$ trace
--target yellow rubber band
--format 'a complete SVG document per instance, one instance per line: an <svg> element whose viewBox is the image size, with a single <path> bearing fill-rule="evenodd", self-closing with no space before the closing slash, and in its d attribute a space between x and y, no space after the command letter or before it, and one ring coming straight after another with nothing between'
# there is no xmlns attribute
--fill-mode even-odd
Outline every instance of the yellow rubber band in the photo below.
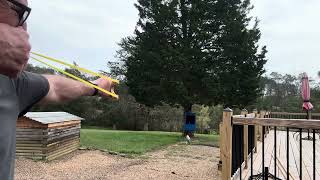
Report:
<svg viewBox="0 0 320 180"><path fill-rule="evenodd" d="M87 69L76 66L69 63L64 62L62 61L48 56L33 52L30 53L32 54L46 59L63 65L68 66L74 69L76 69L83 72L96 76L109 80L110 80L115 83L119 84L119 81L103 75L98 73L92 72L94 71L87 70Z"/></svg>
<svg viewBox="0 0 320 180"><path fill-rule="evenodd" d="M31 56L29 57L32 58L34 60L46 65L51 68L70 77L83 83L91 87L98 89L98 90L107 94L117 99L119 99L119 96L116 94L108 91L98 86L94 85L91 83L76 76L67 72L65 72L65 71L53 66L43 61L38 59Z"/></svg>

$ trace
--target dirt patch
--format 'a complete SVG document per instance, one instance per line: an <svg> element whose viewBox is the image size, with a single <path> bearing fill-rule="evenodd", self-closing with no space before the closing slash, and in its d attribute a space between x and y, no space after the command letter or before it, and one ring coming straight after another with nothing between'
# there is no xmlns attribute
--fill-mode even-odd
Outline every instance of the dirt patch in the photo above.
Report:
<svg viewBox="0 0 320 180"><path fill-rule="evenodd" d="M47 163L23 159L18 159L16 162L16 171L15 180L22 180L80 180L135 180L146 179L169 180L191 179L192 180L205 180L220 179L217 168L219 149L213 147L192 145L190 146L180 144L178 145L174 145L159 151L151 152L139 157L133 158L126 158L124 157L111 155L100 151L78 151L65 157L65 158Z"/></svg>

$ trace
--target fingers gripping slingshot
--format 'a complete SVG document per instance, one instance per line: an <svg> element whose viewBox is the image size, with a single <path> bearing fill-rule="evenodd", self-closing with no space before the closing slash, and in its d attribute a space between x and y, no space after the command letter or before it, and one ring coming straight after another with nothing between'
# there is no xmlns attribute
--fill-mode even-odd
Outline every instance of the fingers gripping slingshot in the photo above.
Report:
<svg viewBox="0 0 320 180"><path fill-rule="evenodd" d="M79 81L85 84L109 95L116 99L119 99L119 96L116 94L115 93L113 89L112 89L109 91L108 91L81 78L67 72L48 63L43 60L42 59L44 59L60 64L73 68L91 75L97 76L104 79L112 81L114 83L119 84L119 81L106 76L86 69L84 68L79 67L65 62L51 57L40 54L39 53L31 52L32 55L34 55L34 56L30 56L30 58L47 66L59 72L64 74L69 77ZM43 58L41 59L34 57L35 56Z"/></svg>

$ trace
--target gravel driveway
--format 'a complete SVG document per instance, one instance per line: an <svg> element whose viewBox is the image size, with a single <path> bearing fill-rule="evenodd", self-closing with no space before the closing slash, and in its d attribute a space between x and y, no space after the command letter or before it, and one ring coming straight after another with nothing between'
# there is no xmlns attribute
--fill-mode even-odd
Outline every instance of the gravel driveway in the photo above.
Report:
<svg viewBox="0 0 320 180"><path fill-rule="evenodd" d="M171 146L162 150L148 153L146 155L134 158L129 158L113 155L99 151L78 151L65 157L64 158L47 163L23 159L18 159L16 162L16 180L144 180L148 179L165 180L180 180L184 179L191 180L205 180L220 179L217 169L219 150L218 148L203 146L198 146L194 145L190 146L180 144Z"/></svg>

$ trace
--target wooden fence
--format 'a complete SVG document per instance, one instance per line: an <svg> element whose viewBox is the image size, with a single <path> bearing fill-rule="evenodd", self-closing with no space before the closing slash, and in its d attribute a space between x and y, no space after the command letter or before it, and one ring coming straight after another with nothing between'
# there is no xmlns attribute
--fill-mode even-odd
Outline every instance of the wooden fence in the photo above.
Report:
<svg viewBox="0 0 320 180"><path fill-rule="evenodd" d="M312 158L313 166L310 174L314 173L310 179L316 179L316 149L315 142L317 129L320 129L320 120L315 120L310 117L320 119L320 114L314 114L309 116L308 120L305 113L285 113L261 111L254 111L250 114L245 110L242 111L240 115L233 115L233 111L230 109L225 109L223 113L223 120L220 126L220 165L222 173L221 174L223 180L236 179L243 179L243 170L247 169L250 165L249 175L250 179L260 179L256 177L263 179L267 179L271 177L267 166L265 168L265 140L272 129L274 141L274 153L273 157L274 161L274 173L271 178L277 179L277 169L279 162L277 162L277 131L282 127L288 135L286 140L287 144L286 148L287 152L286 160L287 166L286 173L286 177L288 180L290 175L289 162L290 164L289 155L289 134L293 129L300 135L298 140L300 144L300 156L298 160L294 160L300 162L299 170L296 174L300 175L298 179L304 179L302 168L302 137L303 129L311 129L313 137L313 153ZM257 151L259 146L261 154L261 161L262 171L260 175L253 174L253 156ZM258 146L258 145L259 140L262 145Z"/></svg>

